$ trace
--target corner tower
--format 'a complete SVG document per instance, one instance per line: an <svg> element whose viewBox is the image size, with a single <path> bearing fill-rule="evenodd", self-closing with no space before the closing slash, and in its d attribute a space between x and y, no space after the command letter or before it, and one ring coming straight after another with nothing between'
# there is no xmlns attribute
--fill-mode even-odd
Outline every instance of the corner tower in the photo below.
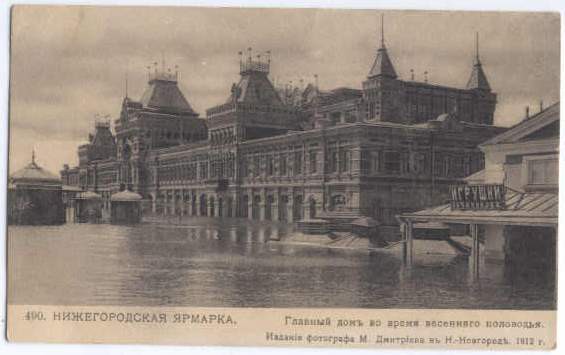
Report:
<svg viewBox="0 0 565 355"><path fill-rule="evenodd" d="M212 145L223 145L236 143L245 140L255 139L284 134L290 130L299 129L297 117L296 108L284 104L268 77L271 63L270 52L266 52L266 55L257 55L253 57L251 48L249 48L247 58L242 58L244 53L240 52L240 81L232 85L230 95L225 103L207 110L207 122L209 129L209 139Z"/></svg>
<svg viewBox="0 0 565 355"><path fill-rule="evenodd" d="M148 84L140 100L136 101L129 98L126 92L122 105L120 117L114 122L116 135L117 159L120 163L119 180L120 184L130 186L133 191L139 192L145 182L144 177L149 176L144 163L146 155L149 150L163 148L205 140L207 136L207 130L204 120L199 118L178 86L178 71L172 73L170 69L165 70L163 63L161 71L157 69L157 63L154 63L154 71L148 66Z"/></svg>
<svg viewBox="0 0 565 355"><path fill-rule="evenodd" d="M472 71L466 86L466 89L470 91L473 97L473 104L472 121L476 123L492 125L493 123L494 113L496 105L496 94L492 92L481 62L479 55L479 35L477 31L475 38L475 56Z"/></svg>
<svg viewBox="0 0 565 355"><path fill-rule="evenodd" d="M377 50L375 58L366 80L363 83L363 98L366 106L365 109L366 115L365 120L370 121L395 121L400 119L400 110L398 100L400 84L397 79L397 75L385 45L384 32L384 15L381 15L381 28L380 45Z"/></svg>

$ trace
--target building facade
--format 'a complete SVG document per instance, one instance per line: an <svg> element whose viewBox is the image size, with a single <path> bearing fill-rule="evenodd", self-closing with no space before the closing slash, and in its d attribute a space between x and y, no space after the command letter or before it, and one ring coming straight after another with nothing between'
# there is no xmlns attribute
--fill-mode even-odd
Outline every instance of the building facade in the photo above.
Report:
<svg viewBox="0 0 565 355"><path fill-rule="evenodd" d="M120 117L114 121L114 135L107 123L98 124L88 144L79 148L80 161L77 167L65 167L61 172L64 183L100 193L104 201L105 215L109 216L111 194L127 188L143 196L143 215L165 215L235 217L291 222L306 219L353 219L362 216L374 217L381 225L396 225L395 215L443 202L449 196L447 187L460 179L484 168L484 157L477 144L504 130L492 125L496 96L491 90L477 55L466 89L458 89L398 79L383 40L362 89L341 88L323 92L312 84L295 93L291 101L274 87L269 77L271 59L250 56L240 60L240 81L232 85L225 102L207 110L205 119L198 117L178 87L176 75L156 71L150 76L147 89L138 102L126 97L123 101Z"/></svg>

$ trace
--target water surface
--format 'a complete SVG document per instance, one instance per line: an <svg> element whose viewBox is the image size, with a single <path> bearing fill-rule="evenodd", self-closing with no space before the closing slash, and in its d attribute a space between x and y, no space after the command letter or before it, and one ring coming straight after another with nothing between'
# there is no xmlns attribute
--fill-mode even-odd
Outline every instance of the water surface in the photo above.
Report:
<svg viewBox="0 0 565 355"><path fill-rule="evenodd" d="M412 269L405 268L398 253L332 249L283 243L289 234L285 226L237 219L218 220L199 218L184 222L191 225L155 224L125 226L79 224L33 227L9 226L9 276L8 292L10 304L76 305L266 307L444 308L555 309L555 274L550 267L531 264L509 265L483 263L479 281L470 276L467 257L417 253ZM281 238L283 242L267 242L271 238Z"/></svg>

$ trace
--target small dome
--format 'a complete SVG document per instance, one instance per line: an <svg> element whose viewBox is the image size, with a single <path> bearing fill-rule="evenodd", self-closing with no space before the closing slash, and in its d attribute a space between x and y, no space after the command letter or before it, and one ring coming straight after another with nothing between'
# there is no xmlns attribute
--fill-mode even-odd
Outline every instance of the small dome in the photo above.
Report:
<svg viewBox="0 0 565 355"><path fill-rule="evenodd" d="M142 200L142 196L137 193L131 191L123 190L125 191L118 192L112 195L111 197L111 201L137 201Z"/></svg>

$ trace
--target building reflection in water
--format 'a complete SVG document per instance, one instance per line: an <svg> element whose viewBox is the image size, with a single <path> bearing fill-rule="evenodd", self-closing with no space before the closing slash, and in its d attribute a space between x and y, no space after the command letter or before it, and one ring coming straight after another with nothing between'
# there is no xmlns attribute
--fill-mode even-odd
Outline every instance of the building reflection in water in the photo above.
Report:
<svg viewBox="0 0 565 355"><path fill-rule="evenodd" d="M478 280L470 280L468 259L464 256L417 253L411 268L403 266L401 255L393 251L344 250L284 243L291 230L284 225L226 219L221 223L206 218L195 218L185 225L141 225L133 227L82 224L57 227L34 227L38 233L31 233L24 227L10 227L10 255L18 255L11 280L35 280L41 275L42 282L13 282L9 288L9 303L34 304L75 304L161 306L310 307L422 308L456 308L555 309L555 281L554 266L536 266L523 262L519 264L485 264ZM33 257L34 263L21 261ZM533 283L531 273L538 275Z"/></svg>

